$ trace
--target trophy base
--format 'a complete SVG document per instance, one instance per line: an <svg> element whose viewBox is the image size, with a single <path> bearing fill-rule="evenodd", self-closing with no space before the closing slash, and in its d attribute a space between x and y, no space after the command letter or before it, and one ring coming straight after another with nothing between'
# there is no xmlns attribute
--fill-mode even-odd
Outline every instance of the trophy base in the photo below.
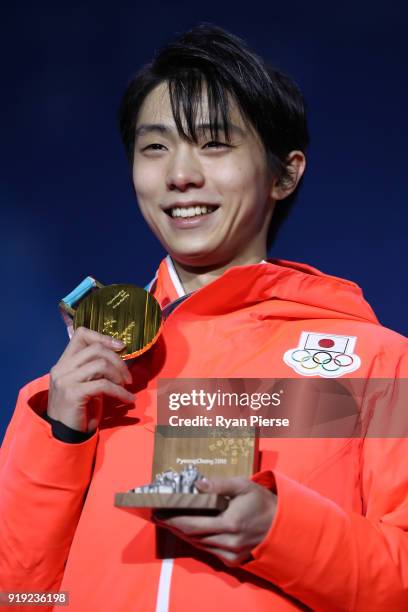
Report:
<svg viewBox="0 0 408 612"><path fill-rule="evenodd" d="M216 511L220 512L227 508L229 501L227 497L213 493L200 493L196 494L184 493L140 493L128 492L126 493L116 493L114 504L116 507L129 508L147 508L161 510Z"/></svg>

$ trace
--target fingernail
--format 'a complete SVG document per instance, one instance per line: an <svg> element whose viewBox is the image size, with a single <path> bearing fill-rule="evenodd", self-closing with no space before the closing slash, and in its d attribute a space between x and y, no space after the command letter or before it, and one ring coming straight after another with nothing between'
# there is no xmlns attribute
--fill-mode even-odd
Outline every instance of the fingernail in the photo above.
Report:
<svg viewBox="0 0 408 612"><path fill-rule="evenodd" d="M113 347L118 348L124 348L125 344L120 340L113 338L112 337L111 342L113 346Z"/></svg>
<svg viewBox="0 0 408 612"><path fill-rule="evenodd" d="M205 478L202 478L196 482L196 484L200 490L204 491L208 491L209 490L211 485L209 481Z"/></svg>

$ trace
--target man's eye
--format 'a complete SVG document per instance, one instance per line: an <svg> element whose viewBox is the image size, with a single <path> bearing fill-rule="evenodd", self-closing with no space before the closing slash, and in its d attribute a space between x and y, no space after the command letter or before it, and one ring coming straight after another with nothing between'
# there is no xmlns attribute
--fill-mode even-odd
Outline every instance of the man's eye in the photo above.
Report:
<svg viewBox="0 0 408 612"><path fill-rule="evenodd" d="M163 145L158 143L153 143L151 144L146 146L142 149L143 151L148 150L161 150L161 147L163 147Z"/></svg>
<svg viewBox="0 0 408 612"><path fill-rule="evenodd" d="M206 143L205 147L214 148L230 147L230 145L229 144L217 141L211 141L207 143Z"/></svg>

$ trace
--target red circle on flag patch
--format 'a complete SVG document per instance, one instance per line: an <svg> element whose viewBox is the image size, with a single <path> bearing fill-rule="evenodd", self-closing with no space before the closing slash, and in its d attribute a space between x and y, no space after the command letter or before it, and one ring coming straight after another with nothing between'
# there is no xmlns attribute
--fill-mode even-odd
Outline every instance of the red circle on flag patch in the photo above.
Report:
<svg viewBox="0 0 408 612"><path fill-rule="evenodd" d="M335 343L332 339L326 338L318 341L318 345L323 348L329 348L333 347Z"/></svg>

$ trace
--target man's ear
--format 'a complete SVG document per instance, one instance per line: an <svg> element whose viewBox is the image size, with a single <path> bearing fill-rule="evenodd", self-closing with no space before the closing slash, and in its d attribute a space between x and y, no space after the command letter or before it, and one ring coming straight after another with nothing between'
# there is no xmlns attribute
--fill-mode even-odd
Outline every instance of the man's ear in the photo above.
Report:
<svg viewBox="0 0 408 612"><path fill-rule="evenodd" d="M287 171L286 176L274 179L270 195L275 200L281 200L289 196L296 188L299 182L302 177L306 167L306 159L304 153L298 150L290 152L286 159L286 167Z"/></svg>

